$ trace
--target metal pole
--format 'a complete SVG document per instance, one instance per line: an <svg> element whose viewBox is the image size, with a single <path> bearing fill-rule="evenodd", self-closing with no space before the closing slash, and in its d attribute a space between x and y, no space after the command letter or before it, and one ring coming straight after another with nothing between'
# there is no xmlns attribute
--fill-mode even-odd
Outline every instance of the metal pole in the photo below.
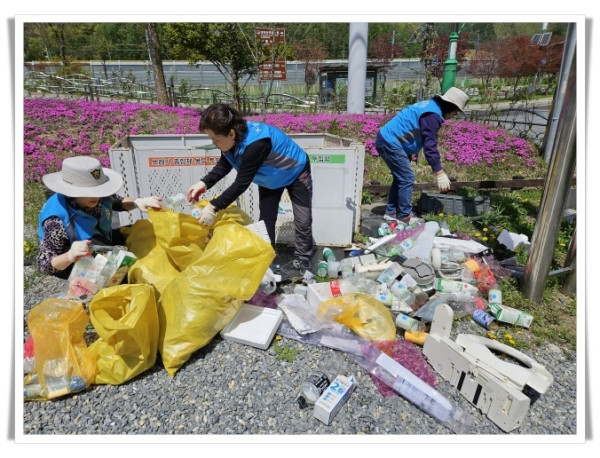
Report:
<svg viewBox="0 0 600 458"><path fill-rule="evenodd" d="M363 114L365 106L365 89L366 83L367 59L368 23L350 23L349 38L348 82L347 107L347 113Z"/></svg>
<svg viewBox="0 0 600 458"><path fill-rule="evenodd" d="M574 61L574 56L576 44L576 23L570 23L567 30L559 74L557 86L551 109L550 121L547 127L542 148L544 152L544 161L549 162L555 139L557 130L557 126L564 99L564 94L566 90L567 80L570 71L570 67Z"/></svg>
<svg viewBox="0 0 600 458"><path fill-rule="evenodd" d="M573 53L573 62L569 63L570 70L567 78L563 104L557 128L557 139L553 146L551 158L540 205L540 209L534 230L529 254L524 273L522 291L526 298L538 303L542 297L551 263L560 223L576 162L576 76L575 53Z"/></svg>
<svg viewBox="0 0 600 458"><path fill-rule="evenodd" d="M458 31L458 23L453 23L453 29L449 36L449 46L448 59L444 63L444 73L441 89L442 95L449 89L454 86L458 62L456 58L457 54L457 44L459 36Z"/></svg>

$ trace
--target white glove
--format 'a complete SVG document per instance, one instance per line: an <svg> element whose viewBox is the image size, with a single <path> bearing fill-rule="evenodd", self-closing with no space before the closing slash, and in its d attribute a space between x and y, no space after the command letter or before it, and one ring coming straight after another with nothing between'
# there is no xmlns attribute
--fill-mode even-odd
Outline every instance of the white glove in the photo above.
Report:
<svg viewBox="0 0 600 458"><path fill-rule="evenodd" d="M84 241L75 241L71 246L67 254L69 262L72 263L78 260L79 258L90 254L89 245L91 243L88 239Z"/></svg>
<svg viewBox="0 0 600 458"><path fill-rule="evenodd" d="M138 198L134 200L134 204L140 211L147 212L149 208L160 209L162 208L161 204L162 198L151 196L152 197Z"/></svg>
<svg viewBox="0 0 600 458"><path fill-rule="evenodd" d="M199 195L204 193L207 189L207 188L206 184L202 181L200 181L195 184L189 188L188 192L186 197L189 202L197 202L198 200Z"/></svg>
<svg viewBox="0 0 600 458"><path fill-rule="evenodd" d="M445 172L440 173L442 174L436 175L436 179L437 185L440 191L446 191L450 189L451 185L450 181Z"/></svg>
<svg viewBox="0 0 600 458"><path fill-rule="evenodd" d="M211 204L207 204L202 211L201 215L198 218L199 223L206 226L210 227L214 224L216 213L215 207Z"/></svg>

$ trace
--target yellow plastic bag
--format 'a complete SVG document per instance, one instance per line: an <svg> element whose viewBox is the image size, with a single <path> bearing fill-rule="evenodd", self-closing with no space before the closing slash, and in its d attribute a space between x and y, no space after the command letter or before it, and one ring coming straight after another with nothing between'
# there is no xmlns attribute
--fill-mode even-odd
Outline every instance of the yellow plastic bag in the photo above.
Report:
<svg viewBox="0 0 600 458"><path fill-rule="evenodd" d="M361 337L370 341L395 340L396 336L396 330L394 320L390 311L378 300L368 295L360 293L350 293L328 299L322 302L319 306L317 312L317 317L322 320L333 320L348 327Z"/></svg>
<svg viewBox="0 0 600 458"><path fill-rule="evenodd" d="M160 329L159 348L164 366L171 378L194 352L207 344L225 325L229 323L243 302L250 299L256 292L269 266L275 257L275 253L271 245L249 229L233 221L224 219L215 225L213 236L199 259L179 274L168 284L159 300L159 315Z"/></svg>
<svg viewBox="0 0 600 458"><path fill-rule="evenodd" d="M102 289L94 297L89 305L90 319L99 337L89 348L98 355L94 384L103 384L120 385L154 366L157 357L159 328L154 286L142 284L126 284Z"/></svg>
<svg viewBox="0 0 600 458"><path fill-rule="evenodd" d="M56 398L67 394L83 390L93 382L96 366L95 354L89 350L84 338L84 332L89 320L88 316L81 301L52 298L43 301L32 309L28 318L28 327L34 343L35 360L33 371L24 377L24 400L44 400Z"/></svg>
<svg viewBox="0 0 600 458"><path fill-rule="evenodd" d="M128 276L128 283L143 283L150 284L156 287L157 291L161 294L172 279L188 266L195 262L203 252L210 238L209 229L199 224L197 219L185 213L176 212L171 210L148 210L149 220L139 220L132 227L126 240L126 246L139 259L129 271ZM236 221L243 225L251 222L250 217L235 205L230 205L227 209L217 212L216 221ZM199 202L198 207L204 207L209 201Z"/></svg>

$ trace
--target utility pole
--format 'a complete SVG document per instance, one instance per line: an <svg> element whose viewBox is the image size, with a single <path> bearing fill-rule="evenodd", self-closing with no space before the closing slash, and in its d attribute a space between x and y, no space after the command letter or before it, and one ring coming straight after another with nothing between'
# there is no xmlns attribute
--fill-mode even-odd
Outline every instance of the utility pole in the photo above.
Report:
<svg viewBox="0 0 600 458"><path fill-rule="evenodd" d="M449 88L454 86L456 75L458 62L456 58L457 54L457 44L459 36L459 23L452 23L452 30L449 35L450 44L449 45L448 59L444 63L444 72L441 89L443 95Z"/></svg>

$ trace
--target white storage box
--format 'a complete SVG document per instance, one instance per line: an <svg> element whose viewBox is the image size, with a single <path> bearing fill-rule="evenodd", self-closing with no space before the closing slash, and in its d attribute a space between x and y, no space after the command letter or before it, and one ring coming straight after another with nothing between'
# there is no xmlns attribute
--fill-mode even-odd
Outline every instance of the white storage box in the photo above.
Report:
<svg viewBox="0 0 600 458"><path fill-rule="evenodd" d="M317 245L340 246L351 246L353 232L359 230L362 193L365 148L363 143L327 134L289 134L290 138L306 151L309 157L313 181L313 236ZM142 197L154 195L166 198L181 192L186 193L189 187L204 177L214 166L220 158L220 151L212 145L210 138L204 134L194 135L151 135L127 136L110 147L109 152L111 168L123 176L124 184L118 194L123 196ZM276 225L276 242L281 243L294 243L294 229L289 194L284 191L280 205L280 211ZM237 200L236 204L256 222L259 218L258 187L253 183ZM236 173L233 169L229 174L203 195L201 199L211 199L223 192L235 179ZM137 210L129 212L119 212L119 225L126 225L148 216ZM175 209L189 214L191 208L189 202Z"/></svg>
<svg viewBox="0 0 600 458"><path fill-rule="evenodd" d="M329 426L333 419L348 399L355 388L355 380L353 376L347 377L338 375L325 391L321 395L315 404L313 413L314 417Z"/></svg>

